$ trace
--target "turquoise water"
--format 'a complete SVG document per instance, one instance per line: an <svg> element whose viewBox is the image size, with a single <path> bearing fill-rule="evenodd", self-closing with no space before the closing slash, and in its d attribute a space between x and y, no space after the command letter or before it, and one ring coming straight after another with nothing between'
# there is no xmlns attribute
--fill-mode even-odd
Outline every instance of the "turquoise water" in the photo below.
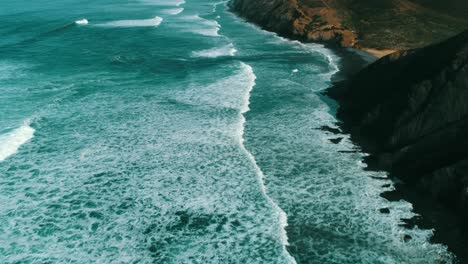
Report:
<svg viewBox="0 0 468 264"><path fill-rule="evenodd" d="M411 205L404 201L390 203L379 196L380 192L394 188L384 174L362 171L362 154L340 152L354 149L348 138L335 145L328 140L337 136L316 128L335 125L334 105L319 94L330 85L330 77L338 71L339 58L322 46L289 41L254 27L228 12L224 2L205 0L167 0L31 1L19 0L2 3L0 11L0 179L0 263L448 263L451 257L443 246L427 243L432 231L400 228L400 218L412 217ZM390 208L390 215L379 214L379 208ZM412 239L405 242L404 235L410 235Z"/></svg>

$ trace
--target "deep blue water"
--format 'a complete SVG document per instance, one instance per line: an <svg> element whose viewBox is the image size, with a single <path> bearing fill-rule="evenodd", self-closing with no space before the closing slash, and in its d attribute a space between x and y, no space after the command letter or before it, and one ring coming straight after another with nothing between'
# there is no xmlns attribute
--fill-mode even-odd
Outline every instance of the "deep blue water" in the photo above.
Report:
<svg viewBox="0 0 468 264"><path fill-rule="evenodd" d="M348 137L335 146L329 140L338 136L316 128L335 125L334 106L320 94L329 86L331 76L338 71L339 58L323 46L289 41L250 25L229 12L224 2L205 0L161 0L35 1L17 0L0 3L0 186L0 263L443 263L450 262L450 255L442 245L429 244L430 230L404 229L399 219L413 216L410 204L404 201L390 203L378 195L393 188L391 182L370 176L384 177L384 173L366 172L360 162L364 154L338 152L354 149ZM390 208L390 215L379 214L379 208ZM411 235L411 241L405 241L405 235Z"/></svg>

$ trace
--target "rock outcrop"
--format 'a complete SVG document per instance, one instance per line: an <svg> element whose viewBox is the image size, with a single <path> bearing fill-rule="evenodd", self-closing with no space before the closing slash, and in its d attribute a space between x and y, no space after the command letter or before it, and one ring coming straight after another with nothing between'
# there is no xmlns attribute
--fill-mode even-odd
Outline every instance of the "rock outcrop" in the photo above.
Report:
<svg viewBox="0 0 468 264"><path fill-rule="evenodd" d="M318 42L347 47L351 47L364 49L395 50L420 47L452 36L460 32L468 26L468 18L456 13L439 12L434 2L443 2L439 0L435 1L423 0L319 0L232 0L230 4L233 10L250 21L255 23L270 31L274 31L284 36L312 42ZM443 10L462 10L466 7L465 0L450 0L450 6Z"/></svg>
<svg viewBox="0 0 468 264"><path fill-rule="evenodd" d="M375 62L345 82L337 85L328 91L328 95L338 101L340 105L337 115L343 122L343 128L352 135L353 140L361 146L365 152L371 153L366 161L371 169L390 171L390 175L400 178L412 192L418 193L427 200L429 206L439 204L455 215L464 232L468 232L468 30L446 41L424 48L394 53Z"/></svg>
<svg viewBox="0 0 468 264"><path fill-rule="evenodd" d="M348 28L344 27L338 15L336 10L326 5L325 2L318 0L310 0L307 4L303 4L300 0L235 0L231 2L232 9L251 21L262 26L266 29L270 31L276 32L282 35L303 40L332 43L345 47L349 47L354 46L357 40L356 34Z"/></svg>

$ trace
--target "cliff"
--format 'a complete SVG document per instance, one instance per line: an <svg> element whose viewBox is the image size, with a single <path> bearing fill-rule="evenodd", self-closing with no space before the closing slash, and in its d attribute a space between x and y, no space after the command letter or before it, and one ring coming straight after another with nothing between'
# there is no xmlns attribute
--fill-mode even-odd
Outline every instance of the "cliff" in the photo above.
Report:
<svg viewBox="0 0 468 264"><path fill-rule="evenodd" d="M335 43L346 47L355 45L357 38L356 34L350 29L344 26L335 9L328 7L325 2L318 0L313 0L309 1L305 4L300 3L299 0L261 0L257 1L249 0L236 0L231 3L234 10L249 20L262 26L266 29L286 36L313 41Z"/></svg>
<svg viewBox="0 0 468 264"><path fill-rule="evenodd" d="M344 131L351 133L353 140L371 155L366 159L370 169L390 171L390 175L402 180L410 191L419 195L420 200L425 200L427 211L431 214L440 205L455 217L454 226L458 225L460 229L453 229L448 231L464 239L459 249L452 245L459 254L466 254L468 224L468 34L468 30L446 41L423 48L395 53L382 58L364 69L344 83L339 84L329 90L328 95L338 101L340 105L337 115L343 122ZM441 219L450 217L443 214Z"/></svg>
<svg viewBox="0 0 468 264"><path fill-rule="evenodd" d="M232 0L230 4L233 10L250 21L255 23L270 31L274 31L284 36L312 42L319 42L346 47L351 47L363 49L396 50L414 48L445 39L458 33L468 26L468 18L465 12L468 5L465 0L451 0L447 1L435 0L329 0Z"/></svg>

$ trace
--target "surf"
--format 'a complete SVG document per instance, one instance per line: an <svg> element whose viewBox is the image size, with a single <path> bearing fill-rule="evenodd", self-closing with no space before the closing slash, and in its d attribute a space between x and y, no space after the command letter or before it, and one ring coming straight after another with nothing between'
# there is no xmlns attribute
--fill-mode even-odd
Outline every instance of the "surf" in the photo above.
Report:
<svg viewBox="0 0 468 264"><path fill-rule="evenodd" d="M225 46L212 48L210 49L195 51L192 52L192 56L195 57L213 58L229 56L234 56L237 51L234 47L232 43L230 44Z"/></svg>
<svg viewBox="0 0 468 264"><path fill-rule="evenodd" d="M163 18L157 16L155 17L150 19L134 20L120 20L99 24L96 26L109 27L156 27L160 25L163 21Z"/></svg>
<svg viewBox="0 0 468 264"><path fill-rule="evenodd" d="M240 126L238 129L238 138L241 149L245 154L253 167L256 173L262 193L265 198L274 210L279 223L279 228L277 231L278 238L281 242L284 254L286 255L289 263L294 264L296 263L295 259L291 256L286 248L289 244L286 229L288 225L287 220L287 215L272 198L268 195L265 183L264 181L265 177L264 173L258 165L254 156L245 146L244 142L245 140L244 136L246 119L245 114L251 109L249 108L250 102L250 95L256 84L256 76L251 66L242 62L241 67L243 74L246 76L247 90L244 94L243 101L240 110Z"/></svg>
<svg viewBox="0 0 468 264"><path fill-rule="evenodd" d="M10 132L0 136L0 162L4 161L4 160L13 155L18 151L20 147L32 139L36 130L30 126L30 121L28 120L23 122L23 124L18 128Z"/></svg>
<svg viewBox="0 0 468 264"><path fill-rule="evenodd" d="M188 16L184 16L180 18L185 21L190 23L190 25L183 28L188 32L189 32L200 35L212 37L220 37L219 30L221 29L221 25L216 20L212 20L203 18L198 15L190 15Z"/></svg>
<svg viewBox="0 0 468 264"><path fill-rule="evenodd" d="M177 15L183 12L184 10L184 8L174 8L172 9L167 9L163 11L166 14L173 15Z"/></svg>
<svg viewBox="0 0 468 264"><path fill-rule="evenodd" d="M141 0L142 3L150 5L161 6L174 6L178 7L186 3L185 0Z"/></svg>
<svg viewBox="0 0 468 264"><path fill-rule="evenodd" d="M86 19L79 19L81 20L76 20L74 23L77 25L86 25L90 22Z"/></svg>

